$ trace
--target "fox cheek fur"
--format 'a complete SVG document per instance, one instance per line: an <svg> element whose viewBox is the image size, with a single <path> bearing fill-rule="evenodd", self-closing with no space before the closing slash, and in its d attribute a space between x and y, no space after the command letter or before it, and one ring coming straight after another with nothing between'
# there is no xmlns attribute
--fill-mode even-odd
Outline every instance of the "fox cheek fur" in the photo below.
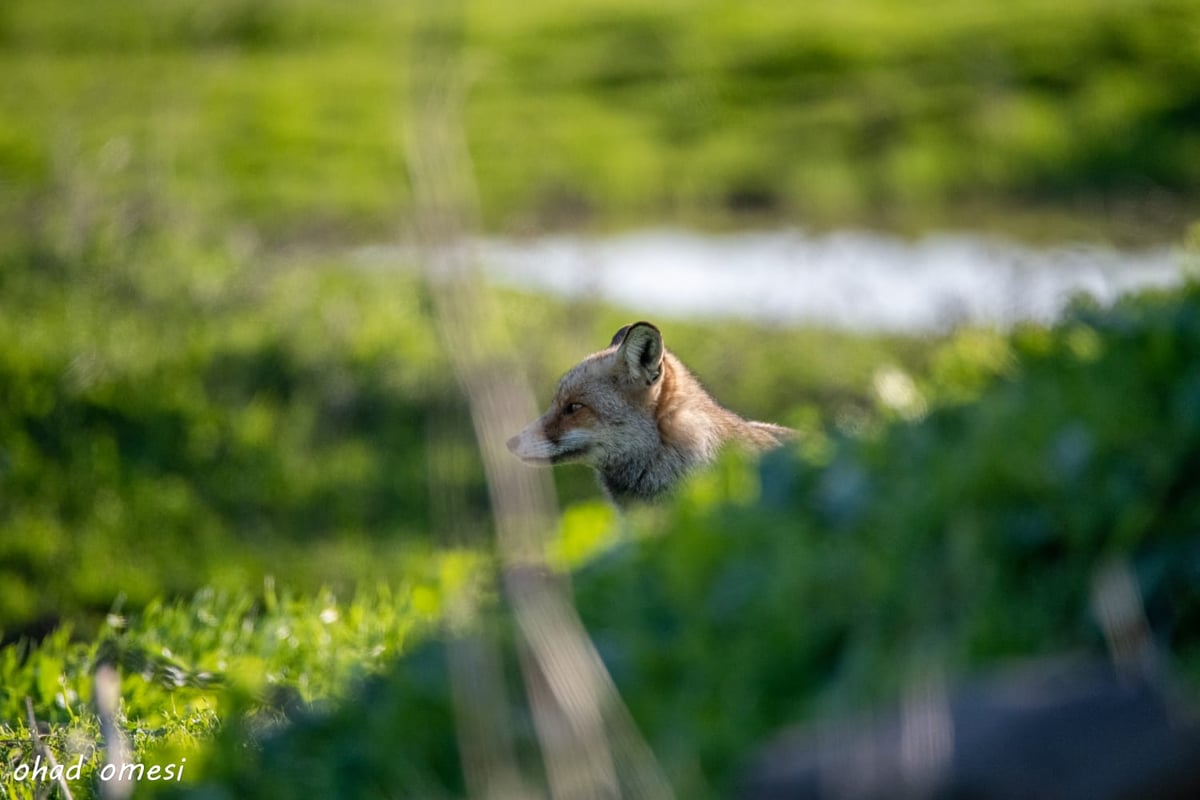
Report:
<svg viewBox="0 0 1200 800"><path fill-rule="evenodd" d="M550 409L507 442L509 449L526 463L544 465L583 461L596 469L607 494L618 503L652 499L674 487L691 469L713 460L724 443L735 443L758 451L778 446L793 435L789 428L744 419L719 405L703 388L682 363L664 348L660 330L646 321L621 327L606 349L588 356L562 378Z"/></svg>
<svg viewBox="0 0 1200 800"><path fill-rule="evenodd" d="M585 460L590 444L587 439L586 432L579 429L570 429L564 430L553 409L544 416L536 420L506 442L508 449L524 462L536 465L553 465Z"/></svg>

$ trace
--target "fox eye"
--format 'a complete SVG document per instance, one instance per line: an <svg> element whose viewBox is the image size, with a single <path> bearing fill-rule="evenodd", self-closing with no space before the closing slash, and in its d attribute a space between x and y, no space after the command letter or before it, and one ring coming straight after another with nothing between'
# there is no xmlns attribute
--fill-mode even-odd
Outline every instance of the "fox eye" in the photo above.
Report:
<svg viewBox="0 0 1200 800"><path fill-rule="evenodd" d="M576 402L567 403L563 408L562 413L563 416L568 416L573 414L580 410L584 407L583 404Z"/></svg>

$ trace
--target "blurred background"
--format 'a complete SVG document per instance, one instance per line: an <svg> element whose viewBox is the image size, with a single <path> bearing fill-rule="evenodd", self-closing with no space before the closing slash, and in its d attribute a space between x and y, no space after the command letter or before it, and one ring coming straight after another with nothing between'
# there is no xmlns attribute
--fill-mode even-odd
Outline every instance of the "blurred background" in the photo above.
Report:
<svg viewBox="0 0 1200 800"><path fill-rule="evenodd" d="M630 320L646 318L727 407L801 430L798 447L760 466L731 459L656 513L619 523L582 467L553 474L563 508L550 553L573 574L582 618L671 782L688 798L723 792L749 751L781 724L864 707L931 669L955 677L1023 655L1111 650L1095 610L1094 575L1106 565L1133 577L1136 614L1187 687L1200 686L1200 513L1194 476L1200 473L1200 305L1190 283L1200 236L1200 3L1190 0L851 2L463 2L448 28L423 28L427 6L394 2L6 0L0 10L0 727L15 759L26 694L65 738L90 706L89 667L102 651L125 665L127 713L171 732L137 745L190 753L206 747L234 695L205 679L219 673L271 708L329 700L429 637L464 594L486 608L497 595L489 536L446 537L445 525L486 534L491 516L482 460L424 271L410 151L421 36L444 35L446 95L467 181L456 210L494 311L486 320L543 404L560 374ZM395 786L455 784L453 727L431 726ZM384 687L397 719L447 694L402 666Z"/></svg>

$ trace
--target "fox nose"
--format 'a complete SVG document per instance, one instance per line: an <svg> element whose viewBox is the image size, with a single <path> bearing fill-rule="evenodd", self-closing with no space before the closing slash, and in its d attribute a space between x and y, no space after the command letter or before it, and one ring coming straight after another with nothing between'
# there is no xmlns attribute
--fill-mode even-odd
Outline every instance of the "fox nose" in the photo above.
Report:
<svg viewBox="0 0 1200 800"><path fill-rule="evenodd" d="M510 451L515 453L518 445L519 435L514 435L507 440L506 445Z"/></svg>

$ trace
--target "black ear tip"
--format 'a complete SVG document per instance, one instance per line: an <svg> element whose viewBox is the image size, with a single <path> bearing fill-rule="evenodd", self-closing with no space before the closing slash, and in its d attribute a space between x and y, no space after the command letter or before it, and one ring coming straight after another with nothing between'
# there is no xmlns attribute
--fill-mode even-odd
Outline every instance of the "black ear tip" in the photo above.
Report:
<svg viewBox="0 0 1200 800"><path fill-rule="evenodd" d="M658 328L653 324L647 321L640 321L623 326L615 333L610 342L610 346L616 346L623 343L628 333L635 328L643 327L648 328L661 338L661 334Z"/></svg>
<svg viewBox="0 0 1200 800"><path fill-rule="evenodd" d="M626 325L622 327L615 333L610 342L610 347L618 345L622 343L627 333L632 326L630 325Z"/></svg>
<svg viewBox="0 0 1200 800"><path fill-rule="evenodd" d="M623 350L629 345L629 335L642 328L642 335L633 340L633 344L639 348L645 348L648 354L661 350L662 344L661 332L654 324L644 321L639 321L623 327L617 331L610 343L610 347L620 345Z"/></svg>

